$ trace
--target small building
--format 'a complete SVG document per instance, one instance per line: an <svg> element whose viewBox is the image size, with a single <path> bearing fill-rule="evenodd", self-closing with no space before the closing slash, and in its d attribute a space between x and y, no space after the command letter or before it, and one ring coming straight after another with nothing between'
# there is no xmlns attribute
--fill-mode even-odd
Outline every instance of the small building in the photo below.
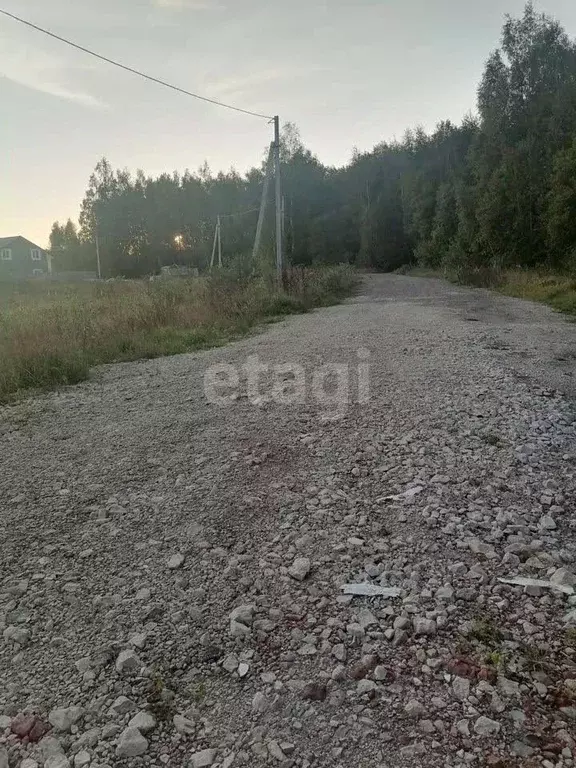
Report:
<svg viewBox="0 0 576 768"><path fill-rule="evenodd" d="M162 266L160 270L160 277L198 277L199 273L198 268L182 265L170 265L168 266Z"/></svg>
<svg viewBox="0 0 576 768"><path fill-rule="evenodd" d="M51 261L49 253L32 242L21 236L0 237L0 280L17 280L44 276L51 273Z"/></svg>

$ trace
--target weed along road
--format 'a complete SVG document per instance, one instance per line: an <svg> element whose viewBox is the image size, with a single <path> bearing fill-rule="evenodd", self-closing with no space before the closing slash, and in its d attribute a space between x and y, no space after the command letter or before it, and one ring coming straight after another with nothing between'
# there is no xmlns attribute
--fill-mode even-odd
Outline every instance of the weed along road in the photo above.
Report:
<svg viewBox="0 0 576 768"><path fill-rule="evenodd" d="M576 758L576 439L574 326L546 307L428 279L374 274L365 278L357 296L343 304L288 319L230 345L193 354L97 368L87 382L0 410L0 679L0 767L129 766L328 766L335 768L574 766Z"/></svg>

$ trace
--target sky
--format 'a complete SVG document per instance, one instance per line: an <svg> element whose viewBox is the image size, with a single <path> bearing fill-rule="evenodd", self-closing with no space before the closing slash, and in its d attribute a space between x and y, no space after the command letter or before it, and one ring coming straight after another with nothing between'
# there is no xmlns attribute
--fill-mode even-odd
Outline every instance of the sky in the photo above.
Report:
<svg viewBox="0 0 576 768"><path fill-rule="evenodd" d="M504 14L521 15L523 0L216 0L23 0L0 0L0 7L108 57L202 95L298 124L305 145L330 166L348 163L354 148L367 151L380 141L401 138L406 128L421 125L430 130L442 119L458 121L475 106L476 90L487 55L498 45ZM214 172L235 167L240 173L260 162L272 136L272 127L264 120L219 108L168 90L95 59L0 15L0 236L22 235L45 247L53 221L77 217L89 176L99 159L105 155L115 167L142 169L151 176L164 171L196 169L206 160ZM557 17L576 38L576 3L572 0L536 0L536 8Z"/></svg>

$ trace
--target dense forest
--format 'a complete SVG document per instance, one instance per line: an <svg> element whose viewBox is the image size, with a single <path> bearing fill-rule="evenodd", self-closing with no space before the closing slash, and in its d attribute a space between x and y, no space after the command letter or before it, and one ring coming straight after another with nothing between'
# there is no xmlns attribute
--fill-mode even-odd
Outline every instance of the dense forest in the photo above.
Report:
<svg viewBox="0 0 576 768"><path fill-rule="evenodd" d="M348 262L390 271L410 262L464 274L478 270L521 265L576 272L576 46L556 20L536 12L529 2L521 19L506 18L499 48L490 54L477 92L477 113L465 117L459 126L444 120L430 135L420 128L407 131L402 141L380 143L371 152L356 152L346 168L325 167L302 143L294 125L284 126L282 141L282 164L287 258L293 264ZM72 222L52 226L51 245L56 269L94 269L95 240L98 235L104 275L140 276L175 263L206 268L210 258L217 214L228 214L221 225L225 264L247 262L251 253L266 163L242 176L233 171L213 175L206 165L196 173L166 174L154 178L113 169L104 158L96 167L82 204L78 230ZM272 259L273 219L270 205L263 250Z"/></svg>

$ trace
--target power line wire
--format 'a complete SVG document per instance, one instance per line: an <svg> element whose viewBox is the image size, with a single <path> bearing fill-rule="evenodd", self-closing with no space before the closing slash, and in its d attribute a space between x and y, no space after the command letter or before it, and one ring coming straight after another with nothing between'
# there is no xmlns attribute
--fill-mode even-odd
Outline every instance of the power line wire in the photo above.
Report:
<svg viewBox="0 0 576 768"><path fill-rule="evenodd" d="M215 220L220 219L232 218L249 214L259 211L259 208L253 208L232 213L222 214L215 214L214 216L207 218L201 220L201 227L209 224L213 224Z"/></svg>
<svg viewBox="0 0 576 768"><path fill-rule="evenodd" d="M118 67L124 70L150 81L188 96L222 107L242 113L272 121L272 117L234 106L191 92L162 80L154 77L97 53L15 15L5 10L0 9L0 13L39 32L114 66Z"/></svg>
<svg viewBox="0 0 576 768"><path fill-rule="evenodd" d="M250 209L231 213L225 214L220 214L220 218L226 218L244 215L259 211L259 208L252 208L254 209Z"/></svg>

